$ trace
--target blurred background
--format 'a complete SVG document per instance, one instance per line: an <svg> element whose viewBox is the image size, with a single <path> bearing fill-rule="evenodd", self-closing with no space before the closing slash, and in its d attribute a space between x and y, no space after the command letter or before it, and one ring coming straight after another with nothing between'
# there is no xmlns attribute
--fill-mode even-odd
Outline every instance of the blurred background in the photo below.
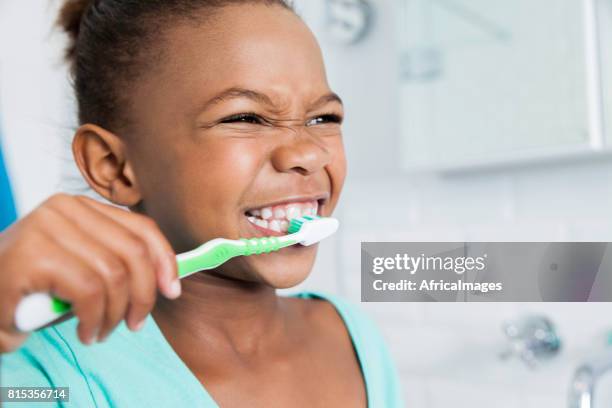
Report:
<svg viewBox="0 0 612 408"><path fill-rule="evenodd" d="M326 60L330 85L344 99L347 113L344 135L349 162L349 176L337 215L342 223L340 234L323 245L313 274L299 289L323 290L360 302L360 242L369 241L612 241L612 126L612 90L610 86L612 63L612 1L608 0L296 0L296 8L319 39ZM612 376L605 371L612 366L612 305L603 303L577 304L563 303L361 303L361 308L379 324L398 366L408 407L560 407L570 406L570 391L577 368L585 362L602 374L597 379L594 407L612 407ZM0 0L0 136L4 161L0 159L0 227L16 216L25 214L56 191L84 192L68 146L75 126L74 102L61 57L63 39L52 27L59 2L46 0ZM560 350L545 350L544 340L552 335L560 340Z"/></svg>

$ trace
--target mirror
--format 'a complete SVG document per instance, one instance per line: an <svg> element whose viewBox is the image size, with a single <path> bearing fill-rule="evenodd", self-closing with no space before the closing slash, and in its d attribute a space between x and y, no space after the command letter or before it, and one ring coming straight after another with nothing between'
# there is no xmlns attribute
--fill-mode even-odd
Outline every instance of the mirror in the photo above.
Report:
<svg viewBox="0 0 612 408"><path fill-rule="evenodd" d="M594 0L525 0L503 1L479 0L397 0L401 11L399 29L401 52L399 60L401 76L400 89L402 156L404 169L449 169L510 162L603 149L600 94Z"/></svg>

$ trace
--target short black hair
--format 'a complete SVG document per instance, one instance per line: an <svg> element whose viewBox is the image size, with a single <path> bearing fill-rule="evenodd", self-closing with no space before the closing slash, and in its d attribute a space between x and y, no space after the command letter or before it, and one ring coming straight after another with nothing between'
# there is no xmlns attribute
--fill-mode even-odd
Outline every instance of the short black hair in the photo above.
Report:
<svg viewBox="0 0 612 408"><path fill-rule="evenodd" d="M192 19L226 6L245 4L261 4L271 6L280 6L288 10L293 10L292 6L287 0L66 0L60 12L58 24L69 36L70 42L66 50L66 60L70 65L73 85L77 100L79 122L97 124L108 129L112 129L126 124L128 118L122 117L124 99L128 93L124 91L138 76L143 66L148 66L144 58L154 58L154 38L164 28L178 18Z"/></svg>

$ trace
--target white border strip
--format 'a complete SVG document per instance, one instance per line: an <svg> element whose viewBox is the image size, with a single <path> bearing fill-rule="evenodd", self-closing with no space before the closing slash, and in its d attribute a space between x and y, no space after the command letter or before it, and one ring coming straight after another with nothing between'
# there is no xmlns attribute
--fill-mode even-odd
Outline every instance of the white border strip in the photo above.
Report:
<svg viewBox="0 0 612 408"><path fill-rule="evenodd" d="M606 146L604 121L601 67L600 53L601 51L598 27L597 8L596 0L583 0L584 6L585 42L585 47L587 91L588 115L589 137L589 143L592 149L601 150Z"/></svg>

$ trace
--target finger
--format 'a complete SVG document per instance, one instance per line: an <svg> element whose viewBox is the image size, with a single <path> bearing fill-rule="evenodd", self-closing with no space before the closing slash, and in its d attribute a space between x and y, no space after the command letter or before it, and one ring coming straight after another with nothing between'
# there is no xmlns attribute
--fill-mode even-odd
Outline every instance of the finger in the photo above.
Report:
<svg viewBox="0 0 612 408"><path fill-rule="evenodd" d="M27 333L14 332L8 333L0 331L0 354L7 353L11 352L15 350L27 339L28 335Z"/></svg>
<svg viewBox="0 0 612 408"><path fill-rule="evenodd" d="M16 308L21 299L28 293L27 286L27 282L24 275L14 274L15 275L10 277L9 287L4 287L4 282L3 285L2 296L0 296L0 319L0 330L10 333L17 333L18 331L15 321ZM13 266L11 265L3 264L0 273L9 273L12 271L23 269L20 265Z"/></svg>
<svg viewBox="0 0 612 408"><path fill-rule="evenodd" d="M127 268L119 256L114 253L101 242L97 240L87 233L81 230L75 222L58 211L52 210L46 217L58 218L57 223L62 222L63 234L56 242L68 251L73 253L100 275L105 285L106 303L105 318L98 334L98 340L103 341L112 330L126 315L130 292ZM71 239L65 239L67 234Z"/></svg>
<svg viewBox="0 0 612 408"><path fill-rule="evenodd" d="M106 214L122 225L141 237L147 244L156 258L157 263L159 266L156 271L160 288L163 294L170 298L177 298L180 294L180 281L178 277L178 269L176 259L176 255L172 247L154 221L148 217L103 204L86 197L80 197L81 200L88 205Z"/></svg>
<svg viewBox="0 0 612 408"><path fill-rule="evenodd" d="M58 211L68 214L75 220L84 231L96 231L95 238L119 255L128 270L129 290L129 307L126 321L129 328L135 328L143 320L153 307L156 296L156 283L155 268L147 244L139 236L115 221L104 213L94 209L80 201L74 200L71 204L61 202L57 204Z"/></svg>
<svg viewBox="0 0 612 408"><path fill-rule="evenodd" d="M36 291L44 291L70 303L74 314L79 319L78 336L83 343L90 344L94 341L104 320L106 305L104 284L98 274L79 258L65 250L55 243L51 241L49 245L50 252L55 256L47 256L40 260L37 267L41 272L36 281L30 286Z"/></svg>

